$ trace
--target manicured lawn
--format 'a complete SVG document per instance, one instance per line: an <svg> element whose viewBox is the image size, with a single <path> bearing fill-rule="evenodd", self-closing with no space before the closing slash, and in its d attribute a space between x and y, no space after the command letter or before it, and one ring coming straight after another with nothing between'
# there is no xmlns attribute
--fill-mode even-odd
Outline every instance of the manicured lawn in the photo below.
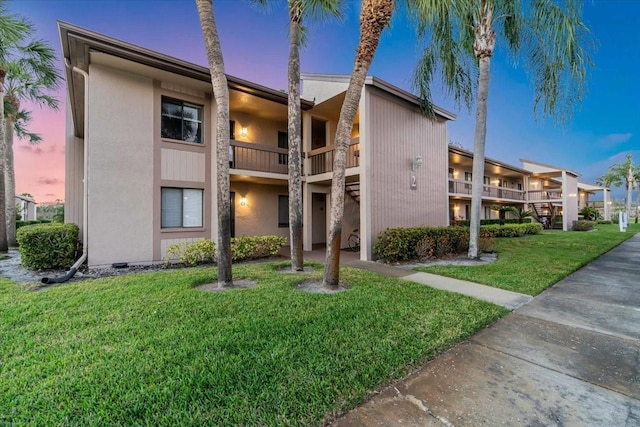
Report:
<svg viewBox="0 0 640 427"><path fill-rule="evenodd" d="M353 286L349 291L332 295L306 294L293 288L311 275L319 280L321 271L301 276L278 273L274 263L234 266L234 276L260 280L256 288L216 293L197 291L194 286L212 281L216 274L214 269L177 270L84 281L34 292L6 280L0 282L0 425L315 425L362 402L374 389L408 373L409 369L476 332L506 313L505 309L477 300L357 270L345 269L341 278Z"/></svg>
<svg viewBox="0 0 640 427"><path fill-rule="evenodd" d="M492 264L468 267L456 266L417 267L416 270L467 280L530 295L536 295L563 278L613 248L640 231L640 224L630 224L627 233L620 233L617 225L597 225L598 231L590 232L573 232L545 231L539 235L516 238L502 238L496 239L495 249L498 254L498 260Z"/></svg>

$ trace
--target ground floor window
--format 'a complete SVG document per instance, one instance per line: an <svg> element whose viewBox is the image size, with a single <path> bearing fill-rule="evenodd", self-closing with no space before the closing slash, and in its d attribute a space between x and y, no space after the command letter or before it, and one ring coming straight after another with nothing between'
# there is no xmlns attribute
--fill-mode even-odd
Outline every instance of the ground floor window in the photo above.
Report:
<svg viewBox="0 0 640 427"><path fill-rule="evenodd" d="M284 195L278 195L278 227L289 227L289 197Z"/></svg>
<svg viewBox="0 0 640 427"><path fill-rule="evenodd" d="M203 226L203 189L187 189L165 187L161 189L161 228L190 228Z"/></svg>

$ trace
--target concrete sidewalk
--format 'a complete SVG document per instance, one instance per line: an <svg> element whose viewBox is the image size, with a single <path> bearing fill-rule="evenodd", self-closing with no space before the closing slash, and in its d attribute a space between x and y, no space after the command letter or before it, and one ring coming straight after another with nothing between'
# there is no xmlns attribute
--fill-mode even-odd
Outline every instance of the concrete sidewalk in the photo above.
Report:
<svg viewBox="0 0 640 427"><path fill-rule="evenodd" d="M357 261L345 262L343 265L366 270L393 277L430 286L436 288L469 296L505 307L511 310L517 309L532 300L531 296L462 280L421 272L416 272L407 269L379 263L362 261Z"/></svg>
<svg viewBox="0 0 640 427"><path fill-rule="evenodd" d="M337 420L332 426L476 426L480 425L579 426L640 426L640 233L547 290L527 304L427 364L406 378L379 392L369 401Z"/></svg>

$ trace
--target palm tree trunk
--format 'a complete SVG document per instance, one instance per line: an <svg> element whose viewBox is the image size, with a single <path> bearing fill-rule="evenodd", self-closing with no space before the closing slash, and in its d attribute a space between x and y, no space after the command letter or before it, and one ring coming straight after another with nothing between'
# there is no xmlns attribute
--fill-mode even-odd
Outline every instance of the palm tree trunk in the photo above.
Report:
<svg viewBox="0 0 640 427"><path fill-rule="evenodd" d="M367 72L378 46L381 34L391 18L395 4L395 0L363 0L361 5L360 26L360 36L352 74L342 107L336 133L331 196L330 222L323 282L324 286L333 289L339 287L339 275L340 249L344 208L346 156L350 141L353 124L359 103Z"/></svg>
<svg viewBox="0 0 640 427"><path fill-rule="evenodd" d="M478 242L480 230L480 217L483 189L486 137L487 115L490 69L490 61L495 44L495 33L492 28L492 10L487 0L482 0L480 12L475 29L474 52L479 61L479 72L478 95L476 110L476 122L474 138L474 149L472 175L472 193L470 227L470 237L468 257L474 259L479 259L479 247Z"/></svg>
<svg viewBox="0 0 640 427"><path fill-rule="evenodd" d="M15 176L14 167L13 144L13 133L14 121L12 117L8 117L5 122L6 127L4 136L5 146L5 169L4 173L5 177L5 206L7 242L9 247L13 247L17 246L16 235L16 221L15 198Z"/></svg>
<svg viewBox="0 0 640 427"><path fill-rule="evenodd" d="M4 87L6 72L4 69L0 69L0 142L3 142L5 137L4 97ZM4 168L5 161L4 160L4 143L0 143L0 208L6 205L5 185ZM6 222L5 209L3 208L0 211L0 252L5 253L8 251L7 237Z"/></svg>
<svg viewBox="0 0 640 427"><path fill-rule="evenodd" d="M299 53L300 39L300 30L302 15L302 6L299 0L289 0L290 30L290 49L288 67L288 165L289 181L288 185L289 195L290 250L292 271L303 271L303 236L301 162L300 150L301 142L301 111L300 88L300 57Z"/></svg>
<svg viewBox="0 0 640 427"><path fill-rule="evenodd" d="M211 76L213 91L217 109L216 120L216 137L217 191L218 229L217 252L218 282L219 288L233 286L232 275L232 270L230 216L229 149L229 93L226 75L224 71L224 63L211 0L195 0L198 12L206 49Z"/></svg>

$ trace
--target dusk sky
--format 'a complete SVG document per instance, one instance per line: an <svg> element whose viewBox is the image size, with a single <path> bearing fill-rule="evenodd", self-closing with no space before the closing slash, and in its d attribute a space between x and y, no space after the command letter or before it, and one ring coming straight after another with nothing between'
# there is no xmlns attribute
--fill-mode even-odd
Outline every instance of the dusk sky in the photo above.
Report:
<svg viewBox="0 0 640 427"><path fill-rule="evenodd" d="M626 154L633 154L635 163L640 163L640 54L638 48L640 44L640 0L596 0L585 2L584 19L598 40L598 50L593 56L595 67L590 72L586 96L582 105L576 107L574 118L564 129L549 120L535 119L532 110L533 93L524 70L516 68L499 45L492 62L486 156L519 166L522 158L572 169L581 174L580 182L592 183L614 163L623 161ZM37 37L47 40L59 52L60 44L56 21L60 20L194 63L206 66L206 56L195 5L192 0L92 0L74 1L52 0L17 0L9 3L9 9L30 19L37 27ZM288 47L287 32L287 15L282 2L266 11L243 0L213 0L227 73L277 90L286 88ZM65 85L58 92L62 109L56 112L33 108L34 119L29 129L43 135L43 142L35 146L22 141L15 142L16 176L16 191L32 193L38 203L64 199ZM359 2L347 0L346 17L341 21L310 24L307 45L301 53L302 72L351 74L357 41ZM385 32L369 73L411 92L412 75L420 50L416 42L412 25L403 14L396 14L391 27ZM458 114L457 120L449 123L449 139L469 149L473 148L474 113L456 107L454 101L435 86L433 92L435 103ZM58 67L62 71L62 61L59 54ZM621 197L621 191L615 191L614 196Z"/></svg>

